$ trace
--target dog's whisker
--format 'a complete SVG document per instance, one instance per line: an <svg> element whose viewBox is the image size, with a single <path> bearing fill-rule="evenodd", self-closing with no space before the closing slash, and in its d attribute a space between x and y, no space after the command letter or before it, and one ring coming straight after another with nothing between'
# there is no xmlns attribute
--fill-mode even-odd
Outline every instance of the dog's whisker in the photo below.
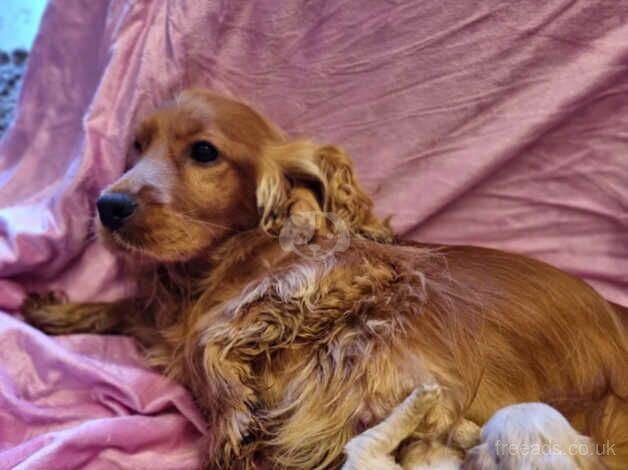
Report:
<svg viewBox="0 0 628 470"><path fill-rule="evenodd" d="M221 229L227 230L227 231L235 233L242 233L251 232L258 229L257 227L247 230L240 230L230 226L219 224L212 222L207 221L188 215L189 213L181 212L179 215L193 223L199 225Z"/></svg>

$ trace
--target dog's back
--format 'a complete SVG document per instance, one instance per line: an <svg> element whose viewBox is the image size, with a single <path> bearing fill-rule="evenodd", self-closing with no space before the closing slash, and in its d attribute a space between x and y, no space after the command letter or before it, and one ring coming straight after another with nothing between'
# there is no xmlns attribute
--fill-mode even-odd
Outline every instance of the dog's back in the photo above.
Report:
<svg viewBox="0 0 628 470"><path fill-rule="evenodd" d="M476 395L465 413L482 424L499 408L514 403L541 401L552 405L567 417L578 432L593 438L606 463L616 468L625 468L628 458L628 346L626 325L628 309L608 303L587 284L544 263L524 257L494 250L474 247L443 247L440 251L445 259L447 272L469 297L469 308L475 309L480 320L472 327L479 328L481 344L461 342L454 346L461 358L463 353L480 355L464 362L470 373L460 369L468 390L472 389L473 362L482 363L482 368ZM450 319L453 328L459 330L452 338L461 338L472 323L466 320L461 306L457 306ZM448 313L447 307L441 307L439 311Z"/></svg>

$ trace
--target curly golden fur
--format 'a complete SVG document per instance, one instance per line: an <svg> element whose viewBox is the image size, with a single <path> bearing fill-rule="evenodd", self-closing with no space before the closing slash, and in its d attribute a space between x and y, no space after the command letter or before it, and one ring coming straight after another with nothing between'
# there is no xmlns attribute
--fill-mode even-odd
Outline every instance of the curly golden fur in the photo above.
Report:
<svg viewBox="0 0 628 470"><path fill-rule="evenodd" d="M416 387L433 382L443 387L442 410L452 424L466 419L481 426L500 408L523 402L544 402L561 411L575 429L599 442L613 441L615 455L604 456L607 464L619 469L628 459L628 349L625 309L607 302L585 283L539 261L485 248L428 245L396 242L389 226L374 215L370 198L358 185L350 159L340 148L286 139L278 128L248 106L203 90L190 90L162 107L140 125L130 160L133 166L102 194L126 194L136 202L136 208L120 227L108 228L97 222L102 240L137 266L138 296L111 304L58 303L52 298L31 295L22 309L27 320L54 335L82 331L131 334L143 344L150 362L189 388L206 415L210 433L207 458L209 468L249 468L258 461L284 468L339 468L344 461L343 448L352 437L384 419ZM282 246L279 235L291 217L327 212L341 219L351 242L345 249L334 251L339 233L329 219L315 217L311 241L324 256L306 259ZM208 142L218 150L218 157L205 164L190 157L195 142Z"/></svg>

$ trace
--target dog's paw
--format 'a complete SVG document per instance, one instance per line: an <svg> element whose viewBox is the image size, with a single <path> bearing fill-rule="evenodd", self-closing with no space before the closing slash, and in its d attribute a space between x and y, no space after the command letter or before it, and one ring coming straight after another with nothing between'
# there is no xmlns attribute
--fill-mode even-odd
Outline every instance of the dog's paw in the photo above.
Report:
<svg viewBox="0 0 628 470"><path fill-rule="evenodd" d="M31 293L26 297L21 306L20 310L26 322L43 331L50 334L63 334L67 329L71 319L68 318L66 305L67 299L64 293L53 291L42 293Z"/></svg>
<svg viewBox="0 0 628 470"><path fill-rule="evenodd" d="M40 311L51 305L59 305L67 302L67 296L62 291L49 291L45 292L33 292L27 295L22 304L21 309L23 313Z"/></svg>

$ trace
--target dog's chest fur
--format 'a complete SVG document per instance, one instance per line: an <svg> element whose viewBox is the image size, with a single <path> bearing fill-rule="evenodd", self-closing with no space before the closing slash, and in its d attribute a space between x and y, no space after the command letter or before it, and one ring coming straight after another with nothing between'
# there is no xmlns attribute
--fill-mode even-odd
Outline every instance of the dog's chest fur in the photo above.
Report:
<svg viewBox="0 0 628 470"><path fill-rule="evenodd" d="M312 445L344 427L340 434L347 437L381 418L418 383L431 381L431 375L419 357L397 346L408 343L402 338L417 335L416 326L410 319L419 316L427 294L427 281L423 272L373 254L362 256L357 242L350 250L317 260L304 260L294 256L266 250L266 262L260 258L248 260L246 267L237 262L216 271L216 277L186 314L186 319L163 331L165 341L159 350L151 350L153 362L164 367L179 381L189 385L202 408L209 414L210 426L216 426L211 414L224 414L225 408L237 406L239 400L255 411L256 431L266 433L266 440L286 448L285 439L295 438L295 426L300 434L311 434ZM308 428L307 422L318 424Z"/></svg>

